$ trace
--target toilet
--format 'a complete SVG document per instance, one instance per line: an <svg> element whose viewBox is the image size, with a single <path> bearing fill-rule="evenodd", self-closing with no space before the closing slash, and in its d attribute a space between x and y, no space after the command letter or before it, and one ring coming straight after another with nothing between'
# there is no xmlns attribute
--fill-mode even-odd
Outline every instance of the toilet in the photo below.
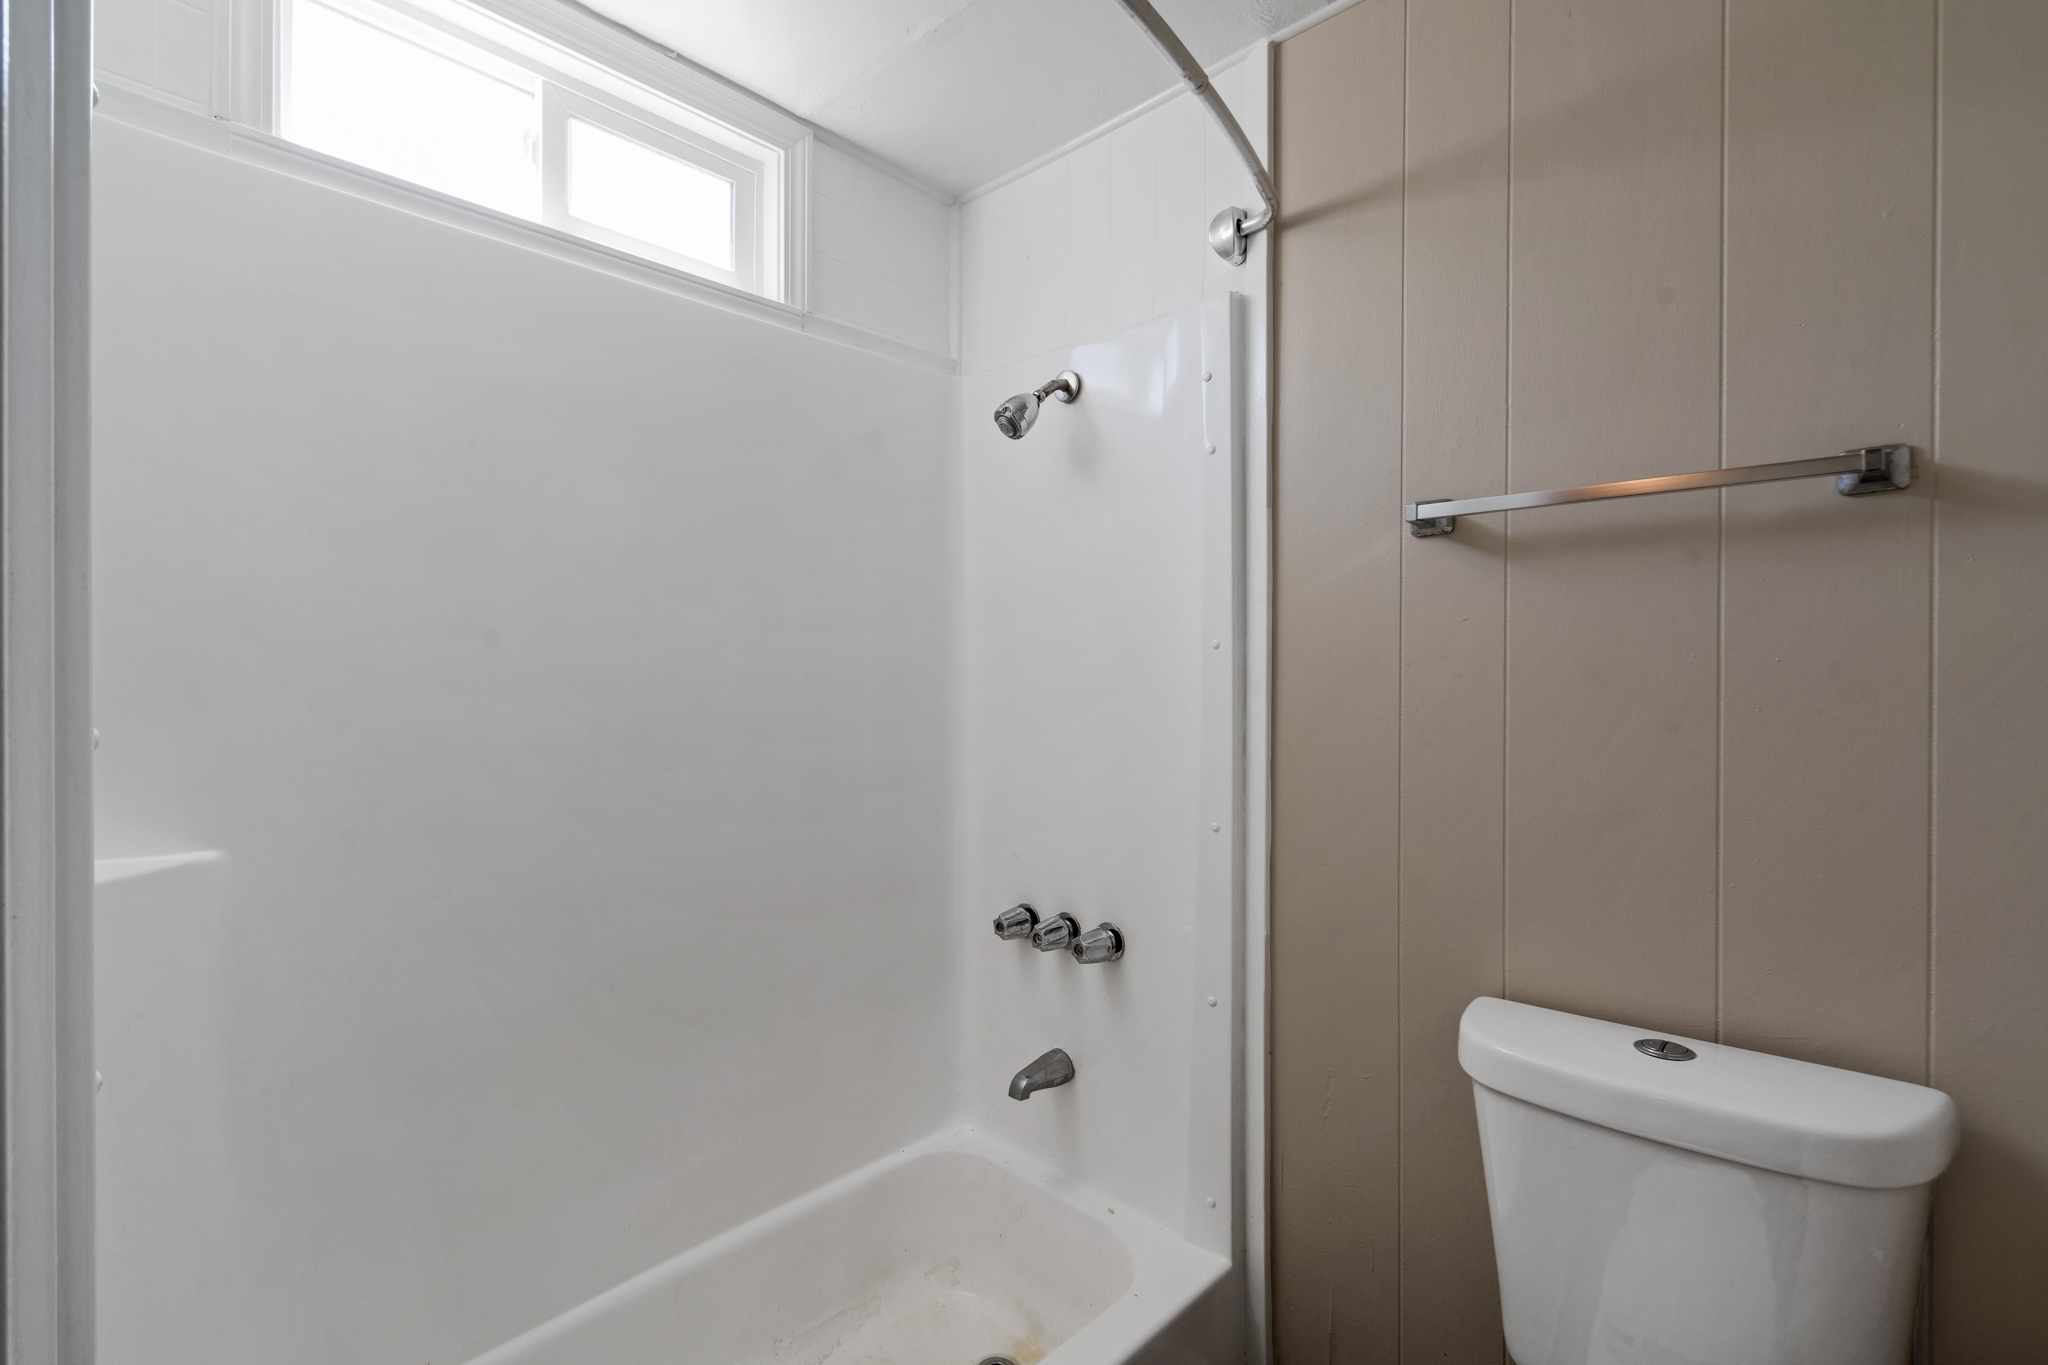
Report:
<svg viewBox="0 0 2048 1365"><path fill-rule="evenodd" d="M1482 996L1461 1019L1458 1057L1474 1088L1507 1346L1515 1365L1900 1365L1907 1360L1932 1183L1953 1156L1960 1129L1950 1097L1926 1087Z"/></svg>

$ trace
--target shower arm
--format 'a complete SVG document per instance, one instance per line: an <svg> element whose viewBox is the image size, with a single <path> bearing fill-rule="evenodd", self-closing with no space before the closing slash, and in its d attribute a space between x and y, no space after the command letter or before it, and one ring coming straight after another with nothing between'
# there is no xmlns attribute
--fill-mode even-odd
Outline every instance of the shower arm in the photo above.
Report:
<svg viewBox="0 0 2048 1365"><path fill-rule="evenodd" d="M1261 160L1228 107L1211 85L1205 71L1148 0L1117 0L1175 66L1194 94L1208 107L1252 175L1264 206L1258 214L1247 217L1244 209L1234 206L1222 210L1210 224L1209 242L1219 255L1234 265L1245 262L1250 236L1270 226L1277 215L1277 197L1271 180Z"/></svg>

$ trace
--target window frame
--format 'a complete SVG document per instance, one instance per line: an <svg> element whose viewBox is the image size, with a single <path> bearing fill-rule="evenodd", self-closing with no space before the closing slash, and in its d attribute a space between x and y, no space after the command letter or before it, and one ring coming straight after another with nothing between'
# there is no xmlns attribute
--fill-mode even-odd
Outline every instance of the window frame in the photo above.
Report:
<svg viewBox="0 0 2048 1365"><path fill-rule="evenodd" d="M333 8L378 23L377 11L393 14L407 28L416 25L529 74L540 87L542 214L538 220L501 212L428 186L398 181L440 202L627 256L703 283L801 311L805 308L808 169L812 132L803 122L594 14L553 0L319 0ZM728 271L567 216L565 203L551 208L550 165L559 189L561 162L546 146L551 133L565 142L566 111L732 180L736 170L749 173L748 230L736 253L752 269ZM289 143L283 131L291 0L229 0L230 74L217 115L233 124Z"/></svg>
<svg viewBox="0 0 2048 1365"><path fill-rule="evenodd" d="M684 136L679 128L661 126L544 79L540 94L540 163L542 220L545 224L754 293L763 236L758 223L761 165ZM729 270L574 216L569 209L567 129L572 117L620 135L654 151L712 173L734 183L734 266Z"/></svg>
<svg viewBox="0 0 2048 1365"><path fill-rule="evenodd" d="M280 55L277 70L274 128L267 130L295 145L334 155L295 138L291 126L293 119L292 64L287 58L296 30L298 4L305 3L318 5L508 86L525 90L534 102L528 154L535 158L535 206L542 206L539 157L545 78L523 65L445 25L430 23L406 7L377 0L276 0ZM458 201L489 209L493 207L434 186L424 186ZM383 174L395 174L376 167L365 167Z"/></svg>

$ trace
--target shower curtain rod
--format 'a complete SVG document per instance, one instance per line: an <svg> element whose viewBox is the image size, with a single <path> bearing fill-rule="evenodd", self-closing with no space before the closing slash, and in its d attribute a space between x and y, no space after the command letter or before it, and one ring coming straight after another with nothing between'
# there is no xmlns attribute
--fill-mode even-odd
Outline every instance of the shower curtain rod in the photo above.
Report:
<svg viewBox="0 0 2048 1365"><path fill-rule="evenodd" d="M1226 104L1211 86L1205 71L1148 0L1118 0L1121 5L1151 37L1218 122L1251 173L1265 207L1254 217L1241 207L1229 206L1216 215L1209 228L1209 242L1218 255L1233 264L1242 264L1247 256L1250 235L1268 227L1277 216L1277 196L1266 168Z"/></svg>

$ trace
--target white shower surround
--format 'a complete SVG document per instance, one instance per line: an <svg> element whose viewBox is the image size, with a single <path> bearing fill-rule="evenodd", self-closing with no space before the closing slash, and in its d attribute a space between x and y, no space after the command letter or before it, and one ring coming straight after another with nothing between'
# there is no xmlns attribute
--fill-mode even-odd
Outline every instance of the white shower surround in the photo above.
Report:
<svg viewBox="0 0 2048 1365"><path fill-rule="evenodd" d="M118 127L102 138L102 203L124 226L101 246L100 334L127 384L102 467L103 854L227 847L237 869L201 917L226 926L228 1121L244 1127L205 1235L245 1259L187 1319L216 1331L189 1356L216 1365L413 1353L457 1360L604 1314L653 1276L699 1273L764 1226L828 1214L841 1194L940 1146L1023 1171L1121 1239L1137 1276L1111 1312L1053 1359L1095 1365L1183 1346L1224 1360L1258 1338L1258 1092L1262 1002L1262 769L1263 646L1263 516L1246 517L1242 469L1263 470L1263 249L1208 297L1105 336L1082 309L1076 340L952 380L630 287L541 256ZM477 745L580 699L595 677L575 670L464 716L490 679L445 647L497 649L487 617L510 610L564 648L597 641L575 602L613 598L603 629L681 608L720 641L725 674L691 662L705 636L659 629L630 674L601 682L617 782L588 811L625 802L611 863L581 857L582 887L507 875L544 857L545 826L491 815L510 771ZM879 808L857 780L761 789L815 832L735 826L693 855L720 888L701 908L659 912L691 867L629 841L679 798L708 814L744 769L624 758L683 716L747 716L715 742L737 762L786 715L838 668L818 724L857 762L908 756L898 799ZM569 511L491 494L501 531L483 562L431 538L409 491L459 503L463 478L565 489L560 440L598 402L603 476L627 502ZM987 918L1017 897L1128 931L1125 962L1088 968L991 937ZM724 504L795 517L759 548L746 518L704 521L681 543L649 534L694 485L648 457L678 439L679 412L700 423L680 448L710 456ZM408 351L439 372L378 425L342 416L294 426L292 406L322 392L296 352L316 354L343 392L381 392ZM442 820L471 803L464 848L438 848L389 827L366 852L334 837L376 804L424 790ZM1153 193L1190 122L1171 105L1118 132L1118 204ZM1059 161L973 205L968 258L986 275L1015 236L984 231L1069 183ZM1013 446L986 421L996 399L1072 366L1090 387ZM882 855L874 829L921 859L894 906L832 893L848 862ZM726 1037L694 1002L788 997L807 1026ZM1078 1081L1019 1106L1001 1093L1011 1071L1051 1044L1075 1054ZM540 348L571 366L563 396L503 386ZM795 631L749 671L740 603ZM284 638L296 683L282 694L244 671ZM543 578L516 568L521 525L553 547ZM326 1115L285 1167L272 1147L311 1107ZM449 445L469 404L491 455L480 463ZM646 354L681 341L699 358L654 378ZM880 571L825 589L807 565L857 569L868 555ZM812 1086L820 1061L859 1054L876 1065ZM1022 317L1018 340L1056 336L1059 305ZM881 401L860 423L863 465L845 457L844 415ZM368 661L394 692L350 687L346 670ZM345 766L283 802L295 770ZM1011 350L981 314L977 357ZM554 984L568 963L602 1006ZM294 938L345 974L322 983ZM689 1163L664 1170L664 1143L682 1141ZM746 458L750 419L772 453ZM448 1060L391 1050L456 1044ZM474 334L508 294L522 306ZM278 312L295 288L312 316Z"/></svg>
<svg viewBox="0 0 2048 1365"><path fill-rule="evenodd" d="M963 895L960 1129L946 1131L776 1208L481 1356L471 1365L662 1365L686 1342L696 1358L740 1365L949 1365L994 1354L1057 1365L1241 1359L1246 1330L1241 1122L1243 1014L1243 560L1239 300L1226 294L1139 326L969 379L963 418ZM1123 960L1093 967L982 931L976 911L1023 902L1088 926L1113 919L1127 941ZM1067 367L1084 374L1083 401L1047 410L1022 443L1003 439L984 415L1003 398ZM1010 1072L1054 1045L1074 1056L1077 1078L1018 1104L1003 1089Z"/></svg>

